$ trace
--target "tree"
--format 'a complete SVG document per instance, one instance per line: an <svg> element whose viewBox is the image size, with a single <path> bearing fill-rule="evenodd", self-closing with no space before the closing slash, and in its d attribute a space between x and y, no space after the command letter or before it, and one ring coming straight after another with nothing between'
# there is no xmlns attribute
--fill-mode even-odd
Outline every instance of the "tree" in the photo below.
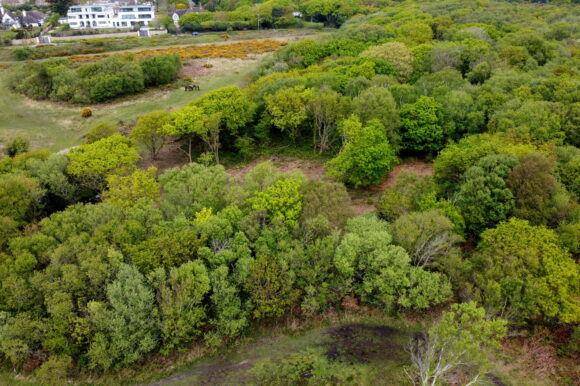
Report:
<svg viewBox="0 0 580 386"><path fill-rule="evenodd" d="M324 88L316 93L310 100L308 107L309 112L313 120L313 140L314 148L321 154L328 150L332 144L336 136L338 122L344 117L349 103L338 93L328 88Z"/></svg>
<svg viewBox="0 0 580 386"><path fill-rule="evenodd" d="M281 316L288 311L288 307L294 303L295 294L291 286L289 279L281 269L279 265L275 259L263 256L253 262L250 268L249 275L245 283L245 289L250 294L253 305L253 317L257 319L272 318L276 318Z"/></svg>
<svg viewBox="0 0 580 386"><path fill-rule="evenodd" d="M122 175L129 172L135 168L135 164L140 158L131 140L118 134L116 134L100 140L91 144L84 144L72 149L68 154L70 161L67 168L68 173L77 178L87 187L94 190L101 191L106 187L106 177L113 174L118 175Z"/></svg>
<svg viewBox="0 0 580 386"><path fill-rule="evenodd" d="M138 170L127 176L109 175L107 179L108 190L104 192L104 198L108 200L117 206L124 207L129 207L136 203L140 199L145 198L156 201L159 197L159 185L156 180L156 175L157 169L153 167L146 171Z"/></svg>
<svg viewBox="0 0 580 386"><path fill-rule="evenodd" d="M517 99L504 104L501 108L492 115L489 124L490 131L507 132L522 136L528 135L537 140L544 141L553 141L561 145L566 135L562 127L563 117L563 110L561 104L552 102L531 100L521 101Z"/></svg>
<svg viewBox="0 0 580 386"><path fill-rule="evenodd" d="M394 243L403 247L409 254L415 266L423 267L433 265L437 266L441 259L454 255L458 255L459 251L457 247L458 242L462 240L453 231L453 223L438 210L432 210L424 212L416 212L404 215L398 218L392 225L393 241Z"/></svg>
<svg viewBox="0 0 580 386"><path fill-rule="evenodd" d="M328 163L328 175L340 178L345 182L356 187L378 184L387 171L391 171L398 160L387 139L384 127L378 120L371 120L364 128L357 116L354 115L342 122L340 128L344 141L342 148L338 155Z"/></svg>
<svg viewBox="0 0 580 386"><path fill-rule="evenodd" d="M501 223L495 228L483 232L474 257L474 265L473 269L475 281L480 290L482 302L491 311L518 322L529 321L553 321L567 323L573 323L580 320L580 306L575 295L579 290L580 276L578 264L573 260L565 249L561 247L555 232L542 226L533 226L524 220L513 218L508 221Z"/></svg>
<svg viewBox="0 0 580 386"><path fill-rule="evenodd" d="M515 196L516 207L514 213L515 216L529 221L535 225L544 225L552 222L556 214L555 196L561 188L553 174L555 165L539 153L531 153L521 159L520 163L512 169L506 181L508 188L512 191Z"/></svg>
<svg viewBox="0 0 580 386"><path fill-rule="evenodd" d="M157 269L152 275L158 289L158 296L161 324L161 336L164 343L163 352L168 354L172 350L190 342L192 338L201 333L200 329L205 322L207 317L203 301L205 296L210 290L210 281L206 267L200 260L186 262L178 267L172 267L167 275L164 268Z"/></svg>
<svg viewBox="0 0 580 386"><path fill-rule="evenodd" d="M404 43L398 42L389 42L378 46L374 46L361 53L361 57L374 57L382 59L391 64L395 69L400 80L407 80L413 72L413 57L411 52Z"/></svg>
<svg viewBox="0 0 580 386"><path fill-rule="evenodd" d="M236 86L228 86L210 92L201 97L198 101L194 102L194 105L200 107L206 115L210 117L219 114L220 120L220 129L222 133L234 136L238 134L238 131L249 123L253 115L254 107L249 98Z"/></svg>
<svg viewBox="0 0 580 386"><path fill-rule="evenodd" d="M451 287L446 277L438 273L429 272L419 267L412 266L410 257L403 248L391 244L392 237L389 232L387 223L373 217L358 216L348 221L345 234L335 252L333 262L345 286L353 289L355 293L365 301L392 311L403 309L426 309L447 300L451 295Z"/></svg>
<svg viewBox="0 0 580 386"><path fill-rule="evenodd" d="M291 227L296 227L302 211L302 196L299 191L303 181L296 178L283 178L278 180L268 187L263 191L257 193L250 201L254 210L265 211L270 221L281 220Z"/></svg>
<svg viewBox="0 0 580 386"><path fill-rule="evenodd" d="M360 95L353 99L353 113L357 115L364 125L371 120L376 119L380 121L387 131L387 137L389 142L394 149L397 149L400 143L400 137L397 131L399 124L399 115L394 98L388 89L381 87L371 87L362 92Z"/></svg>
<svg viewBox="0 0 580 386"><path fill-rule="evenodd" d="M488 370L487 350L500 348L500 339L504 337L507 331L506 321L499 319L487 319L483 308L479 307L473 302L459 304L454 304L450 311L444 313L441 319L424 334L415 335L410 344L411 359L413 367L408 374L413 383L424 386L434 386L441 383L445 383L452 374L461 373L467 378L461 384L470 385L480 382Z"/></svg>
<svg viewBox="0 0 580 386"><path fill-rule="evenodd" d="M460 209L469 230L478 233L508 218L515 208L515 199L513 194L507 186L505 181L511 170L519 162L514 155L508 154L506 155L494 155L483 158L477 164L466 171L459 191L456 196L456 204Z"/></svg>
<svg viewBox="0 0 580 386"><path fill-rule="evenodd" d="M401 133L403 140L403 146L408 149L420 151L438 151L443 147L445 139L442 124L441 126L442 112L442 106L430 97L422 96L413 104L404 105L400 112L402 129Z"/></svg>
<svg viewBox="0 0 580 386"><path fill-rule="evenodd" d="M226 204L226 198L224 192L227 192L228 177L223 167L218 165L206 167L197 163L192 163L182 167L169 170L162 174L159 179L162 189L163 198L161 205L164 211L168 217L173 218L179 215L184 215L189 218L193 218L195 214L205 208L212 208L215 213L221 210Z"/></svg>
<svg viewBox="0 0 580 386"><path fill-rule="evenodd" d="M0 175L0 216L8 217L21 224L33 218L35 214L36 209L38 209L44 192L40 187L37 180L23 175L13 174Z"/></svg>
<svg viewBox="0 0 580 386"><path fill-rule="evenodd" d="M400 216L411 212L421 210L421 203L426 196L434 194L436 187L432 179L428 176L421 176L409 171L404 171L398 175L394 186L384 192L377 204L377 209L380 216L384 219L391 222L395 220Z"/></svg>
<svg viewBox="0 0 580 386"><path fill-rule="evenodd" d="M153 160L156 160L159 152L167 142L167 133L166 126L171 123L171 117L170 113L164 110L155 111L139 116L135 126L131 132L131 137L139 144L143 145L149 152Z"/></svg>
<svg viewBox="0 0 580 386"><path fill-rule="evenodd" d="M344 185L339 183L330 183L315 181L308 181L304 189L303 205L301 219L303 224L309 220L313 220L320 216L326 217L330 225L342 229L346 222L350 217L354 216L354 212L351 207L351 199Z"/></svg>
<svg viewBox="0 0 580 386"><path fill-rule="evenodd" d="M108 304L93 301L88 303L88 310L92 321L97 331L91 343L88 353L91 368L99 367L106 370L114 366L116 368L134 363L153 350L157 345L159 331L152 316L156 313L153 291L146 285L144 276L133 266L122 264L119 270L116 280L107 286L106 291Z"/></svg>
<svg viewBox="0 0 580 386"><path fill-rule="evenodd" d="M308 119L308 104L314 96L314 91L311 89L305 89L302 85L290 88L281 90L272 95L265 96L267 109L272 117L272 123L282 131L287 132L292 140L296 141L300 133L300 127Z"/></svg>
<svg viewBox="0 0 580 386"><path fill-rule="evenodd" d="M69 8L71 6L74 4L73 0L49 0L48 2L52 11L62 16L66 16Z"/></svg>
<svg viewBox="0 0 580 386"><path fill-rule="evenodd" d="M165 126L164 130L167 134L183 138L187 141L187 149L186 153L191 164L192 161L192 146L195 136L208 130L204 126L204 122L207 117L204 113L202 108L190 105L177 110L172 113L172 123Z"/></svg>

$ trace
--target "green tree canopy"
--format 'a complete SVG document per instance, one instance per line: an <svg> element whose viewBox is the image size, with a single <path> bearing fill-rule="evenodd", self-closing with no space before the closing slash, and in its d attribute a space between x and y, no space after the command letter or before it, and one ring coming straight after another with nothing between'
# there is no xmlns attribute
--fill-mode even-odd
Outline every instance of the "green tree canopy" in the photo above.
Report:
<svg viewBox="0 0 580 386"><path fill-rule="evenodd" d="M364 127L358 118L354 115L342 122L340 129L343 136L343 146L338 155L327 164L329 176L338 178L355 187L366 186L379 183L387 171L392 170L397 161L395 154L387 139L384 127L378 120L372 120Z"/></svg>
<svg viewBox="0 0 580 386"><path fill-rule="evenodd" d="M532 322L536 320L566 322L577 322L580 318L580 307L576 295L579 290L580 277L579 268L567 251L560 246L556 234L543 226L532 226L526 220L512 219L482 233L474 260L474 278L481 292L481 300L487 308L512 320Z"/></svg>

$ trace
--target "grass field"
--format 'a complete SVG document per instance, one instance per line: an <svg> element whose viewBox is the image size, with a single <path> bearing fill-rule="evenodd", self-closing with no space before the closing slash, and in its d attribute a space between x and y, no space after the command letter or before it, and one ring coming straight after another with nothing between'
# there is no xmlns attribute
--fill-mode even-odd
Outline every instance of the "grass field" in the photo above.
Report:
<svg viewBox="0 0 580 386"><path fill-rule="evenodd" d="M6 73L0 72L0 143L5 143L17 136L23 136L29 138L34 149L44 147L54 150L60 150L79 144L84 133L96 123L103 121L124 125L132 122L141 114L156 110L177 108L214 89L228 85L241 84L258 65L260 59L249 59L247 60L220 60L216 70L197 81L201 88L200 92L185 92L181 89L155 89L139 95L129 97L110 103L89 106L93 111L93 117L86 119L80 118L80 111L83 106L74 106L52 102L34 101L9 90L6 85Z"/></svg>

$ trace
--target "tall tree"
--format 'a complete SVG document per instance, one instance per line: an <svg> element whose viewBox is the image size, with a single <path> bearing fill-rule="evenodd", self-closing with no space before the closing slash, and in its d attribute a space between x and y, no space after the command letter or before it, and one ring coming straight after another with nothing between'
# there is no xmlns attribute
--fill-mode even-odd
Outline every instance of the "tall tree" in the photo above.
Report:
<svg viewBox="0 0 580 386"><path fill-rule="evenodd" d="M355 187L366 186L379 183L387 171L391 171L398 160L388 141L383 125L377 120L371 120L364 128L358 117L354 115L342 122L340 127L344 140L343 147L337 156L328 162L328 175L338 177L347 183Z"/></svg>
<svg viewBox="0 0 580 386"><path fill-rule="evenodd" d="M131 136L139 144L143 144L149 152L153 160L156 160L159 152L167 142L168 138L167 130L164 128L171 123L171 118L170 113L164 110L160 110L141 115L137 120L135 127L131 130Z"/></svg>

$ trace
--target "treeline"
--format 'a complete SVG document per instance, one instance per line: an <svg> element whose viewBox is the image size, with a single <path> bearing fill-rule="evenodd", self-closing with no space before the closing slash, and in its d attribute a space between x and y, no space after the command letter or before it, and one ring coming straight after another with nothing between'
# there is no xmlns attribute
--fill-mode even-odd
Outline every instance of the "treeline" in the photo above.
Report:
<svg viewBox="0 0 580 386"><path fill-rule="evenodd" d="M271 0L252 5L246 2L236 2L220 3L212 2L202 3L210 12L186 14L180 18L179 24L181 28L190 31L196 31L209 30L213 31L270 28L305 28L338 27L353 15L361 13L370 13L378 10L388 2L380 0L373 1L345 0L329 0L289 1Z"/></svg>
<svg viewBox="0 0 580 386"><path fill-rule="evenodd" d="M245 333L251 326L284 317L305 318L342 306L346 297L394 314L460 302L428 333L440 336L415 353L421 359L450 347L444 339L473 343L478 331L482 332L468 351L481 359L485 346L506 333L501 320L488 329L488 317L504 318L511 329L560 328L577 337L579 320L580 156L578 129L578 78L575 52L577 16L568 7L533 7L491 2L482 5L451 2L402 3L381 12L352 18L328 42L301 41L279 51L258 72L247 89L231 86L216 90L175 111L154 111L139 117L128 138L119 134L116 126L103 122L90 131L86 142L66 155L27 150L23 141L11 143L0 167L0 357L6 365L56 383L68 375L105 371L135 364L154 353L166 354L199 343L218 348ZM241 179L231 178L219 164L225 157L253 157L263 148L279 143L307 146L329 156L328 173L349 186L363 187L377 183L395 166L401 153L434 159L434 176L401 175L377 203L377 215L354 216L344 184L308 180L299 172L281 173L268 163L258 165ZM139 170L137 145L155 158L169 141L177 141L190 163L158 175L155 169ZM468 356L457 371L485 371ZM276 366L257 374L264 383L275 382ZM561 355L572 354L575 346L561 343Z"/></svg>
<svg viewBox="0 0 580 386"><path fill-rule="evenodd" d="M169 83L176 78L181 67L181 58L177 55L164 54L151 56L140 60L135 59L129 56L112 56L93 63L76 66L68 59L62 58L49 60L25 65L11 74L8 83L13 90L34 99L46 99L76 103L105 102L119 96L133 94L141 92L147 87L152 87Z"/></svg>

